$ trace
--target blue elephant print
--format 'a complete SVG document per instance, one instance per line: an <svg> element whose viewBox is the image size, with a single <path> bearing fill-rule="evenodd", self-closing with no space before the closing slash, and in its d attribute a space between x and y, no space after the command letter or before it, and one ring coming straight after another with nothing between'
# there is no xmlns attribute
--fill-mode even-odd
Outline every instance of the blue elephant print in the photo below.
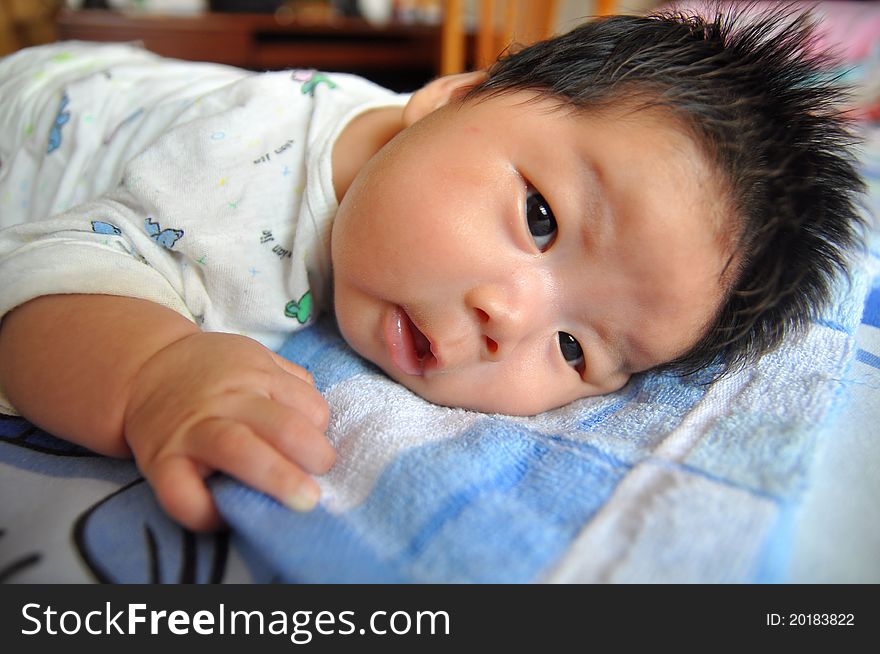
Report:
<svg viewBox="0 0 880 654"><path fill-rule="evenodd" d="M158 223L153 221L149 216L145 220L145 229L148 235L160 245L169 250L173 248L176 243L184 234L183 230L170 228L162 229Z"/></svg>

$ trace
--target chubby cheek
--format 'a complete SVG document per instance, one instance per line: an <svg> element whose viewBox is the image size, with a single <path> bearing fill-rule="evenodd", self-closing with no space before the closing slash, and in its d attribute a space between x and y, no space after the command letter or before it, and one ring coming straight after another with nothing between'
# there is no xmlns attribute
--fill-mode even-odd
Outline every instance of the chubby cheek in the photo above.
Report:
<svg viewBox="0 0 880 654"><path fill-rule="evenodd" d="M367 187L365 197L359 198L346 207L339 228L334 232L335 247L334 264L338 258L341 265L354 261L380 270L402 272L396 269L409 259L417 258L436 240L431 225L436 224L437 200L428 192L420 194L412 188L389 189L384 185L379 187Z"/></svg>
<svg viewBox="0 0 880 654"><path fill-rule="evenodd" d="M370 307L356 300L351 291L341 284L337 284L335 295L335 319L340 332L347 344L361 356L376 363L377 353L371 350L375 337L371 338L371 330L375 330L370 321L372 312Z"/></svg>

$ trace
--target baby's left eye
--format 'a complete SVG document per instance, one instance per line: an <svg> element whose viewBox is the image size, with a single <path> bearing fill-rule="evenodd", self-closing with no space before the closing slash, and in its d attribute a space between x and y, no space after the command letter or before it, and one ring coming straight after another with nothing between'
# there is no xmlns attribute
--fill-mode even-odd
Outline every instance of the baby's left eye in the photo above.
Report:
<svg viewBox="0 0 880 654"><path fill-rule="evenodd" d="M559 332L558 336L561 353L566 362L580 373L582 373L584 365L584 357L582 348L576 338L570 334L565 332Z"/></svg>
<svg viewBox="0 0 880 654"><path fill-rule="evenodd" d="M555 239L557 232L557 223L548 204L541 194L529 187L526 199L526 207L525 211L528 228L538 249L543 252L548 249Z"/></svg>

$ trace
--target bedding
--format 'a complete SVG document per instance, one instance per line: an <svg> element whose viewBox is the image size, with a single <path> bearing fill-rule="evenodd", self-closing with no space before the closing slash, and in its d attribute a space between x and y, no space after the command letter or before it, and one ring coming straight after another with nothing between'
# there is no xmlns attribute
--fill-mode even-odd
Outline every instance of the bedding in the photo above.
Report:
<svg viewBox="0 0 880 654"><path fill-rule="evenodd" d="M324 495L316 511L299 515L227 476L212 477L211 490L229 529L215 534L192 534L166 519L132 462L105 458L53 437L18 417L0 416L0 581L11 582L607 582L880 582L880 506L880 449L876 427L880 419L880 124L871 122L871 90L880 82L880 15L875 12L873 43L857 53L846 69L864 92L859 127L866 139L858 156L869 187L864 210L869 225L867 250L859 256L850 278L839 278L833 306L814 323L803 341L789 343L754 366L709 384L711 370L687 379L643 373L617 392L529 418L489 415L429 405L353 354L328 318L288 339L280 353L310 369L332 408L329 435L338 452L337 465L319 480Z"/></svg>

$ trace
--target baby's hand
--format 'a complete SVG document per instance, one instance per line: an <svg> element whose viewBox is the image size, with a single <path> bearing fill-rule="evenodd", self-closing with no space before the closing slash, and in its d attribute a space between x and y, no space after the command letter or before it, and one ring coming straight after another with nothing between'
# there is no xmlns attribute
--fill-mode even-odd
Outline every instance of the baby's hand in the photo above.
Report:
<svg viewBox="0 0 880 654"><path fill-rule="evenodd" d="M199 332L183 338L155 354L134 377L124 420L125 437L139 468L153 488L162 507L176 520L193 531L215 528L222 522L203 480L214 471L222 471L300 511L312 509L319 497L319 487L308 473L326 473L335 461L335 452L325 436L329 418L328 406L313 384L310 374L245 336Z"/></svg>

